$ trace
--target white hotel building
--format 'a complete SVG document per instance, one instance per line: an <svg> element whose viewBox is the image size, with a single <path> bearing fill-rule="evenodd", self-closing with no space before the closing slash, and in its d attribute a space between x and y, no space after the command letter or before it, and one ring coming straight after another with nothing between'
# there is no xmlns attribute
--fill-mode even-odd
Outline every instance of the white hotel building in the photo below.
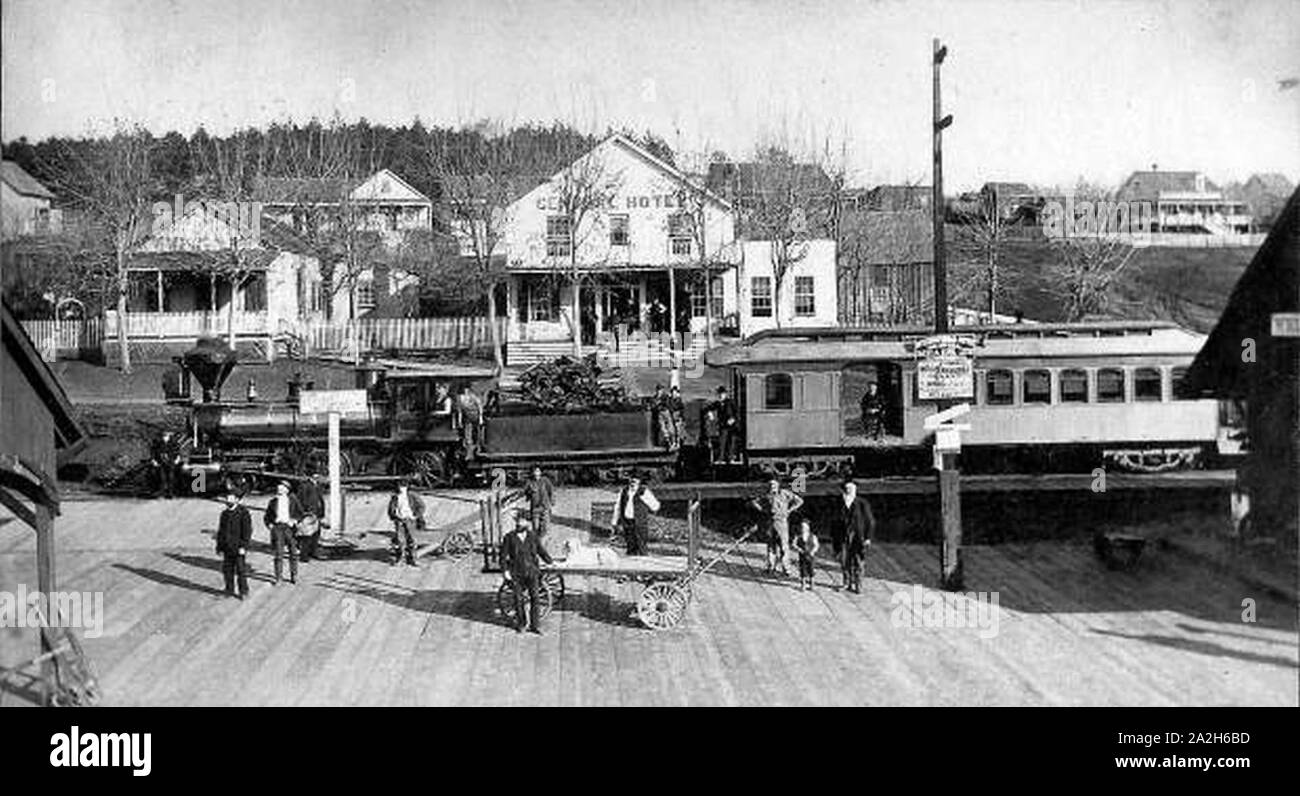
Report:
<svg viewBox="0 0 1300 796"><path fill-rule="evenodd" d="M708 191L624 136L614 134L566 169L530 191L507 208L498 252L506 261L507 356L511 364L521 364L572 352L576 333L584 353L613 345L619 330L649 333L690 333L693 349L703 348L706 325L733 329L743 335L778 325L829 326L836 322L835 245L830 240L812 240L784 278L778 307L773 304L772 270L766 241L737 241L736 211L728 201ZM570 215L560 210L578 182L600 197L570 231Z"/></svg>

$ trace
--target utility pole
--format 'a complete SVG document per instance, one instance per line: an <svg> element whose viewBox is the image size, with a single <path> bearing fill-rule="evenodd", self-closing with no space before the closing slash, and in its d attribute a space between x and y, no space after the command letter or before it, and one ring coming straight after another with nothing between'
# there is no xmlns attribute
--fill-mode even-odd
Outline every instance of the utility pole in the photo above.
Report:
<svg viewBox="0 0 1300 796"><path fill-rule="evenodd" d="M940 68L948 49L935 37L933 44L933 244L935 335L947 335L949 330L944 224L944 197L942 183L942 131L952 123L952 116L941 116ZM941 522L941 588L954 591L962 588L960 474L955 450L944 450L939 441L947 443L949 435L935 432L936 463L939 467L939 483ZM952 400L938 400L938 409L942 414L954 406Z"/></svg>

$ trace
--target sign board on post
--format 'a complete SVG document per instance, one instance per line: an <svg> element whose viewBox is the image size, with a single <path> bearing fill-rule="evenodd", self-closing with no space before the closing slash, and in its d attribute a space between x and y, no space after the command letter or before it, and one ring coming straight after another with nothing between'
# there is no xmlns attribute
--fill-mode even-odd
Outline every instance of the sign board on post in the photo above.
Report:
<svg viewBox="0 0 1300 796"><path fill-rule="evenodd" d="M1279 312L1271 314L1271 336L1277 337L1300 338L1300 312Z"/></svg>
<svg viewBox="0 0 1300 796"><path fill-rule="evenodd" d="M925 401L974 398L974 377L972 352L975 345L973 337L960 335L934 335L916 342L918 398Z"/></svg>
<svg viewBox="0 0 1300 796"><path fill-rule="evenodd" d="M337 537L342 535L341 447L340 414L364 414L368 412L367 394L365 390L314 390L301 392L299 398L299 412L306 414L328 413L328 465L330 486L329 490L328 515L332 535Z"/></svg>

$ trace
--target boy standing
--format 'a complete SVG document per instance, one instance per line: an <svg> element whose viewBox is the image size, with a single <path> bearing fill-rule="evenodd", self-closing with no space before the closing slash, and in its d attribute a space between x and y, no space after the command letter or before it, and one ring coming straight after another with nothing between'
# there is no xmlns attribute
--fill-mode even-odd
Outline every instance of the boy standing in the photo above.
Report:
<svg viewBox="0 0 1300 796"><path fill-rule="evenodd" d="M815 557L820 545L816 536L811 533L810 523L806 518L800 521L798 533L792 541L792 546L798 557L798 564L801 586L802 590L811 590L813 585Z"/></svg>

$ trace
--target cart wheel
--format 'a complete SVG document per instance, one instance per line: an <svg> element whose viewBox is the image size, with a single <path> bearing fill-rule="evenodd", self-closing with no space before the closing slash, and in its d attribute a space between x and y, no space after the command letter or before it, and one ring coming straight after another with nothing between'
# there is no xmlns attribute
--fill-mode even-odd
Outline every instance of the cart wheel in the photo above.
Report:
<svg viewBox="0 0 1300 796"><path fill-rule="evenodd" d="M638 616L647 627L657 630L669 629L677 625L684 614L689 599L687 592L676 583L662 581L648 584L640 594L637 604Z"/></svg>
<svg viewBox="0 0 1300 796"><path fill-rule="evenodd" d="M444 543L444 552L448 555L455 557L461 557L467 555L473 551L474 545L473 537L468 532L458 532L451 535Z"/></svg>
<svg viewBox="0 0 1300 796"><path fill-rule="evenodd" d="M499 613L512 625L515 621L515 616L513 592L510 582L503 580L497 591L496 600L496 606ZM538 596L539 609L541 613L541 618L545 618L552 610L553 602L553 594L547 583L545 576L539 581Z"/></svg>
<svg viewBox="0 0 1300 796"><path fill-rule="evenodd" d="M553 602L558 602L565 596L565 584L561 573L557 572L549 572L542 575L542 582L547 588L551 594Z"/></svg>

